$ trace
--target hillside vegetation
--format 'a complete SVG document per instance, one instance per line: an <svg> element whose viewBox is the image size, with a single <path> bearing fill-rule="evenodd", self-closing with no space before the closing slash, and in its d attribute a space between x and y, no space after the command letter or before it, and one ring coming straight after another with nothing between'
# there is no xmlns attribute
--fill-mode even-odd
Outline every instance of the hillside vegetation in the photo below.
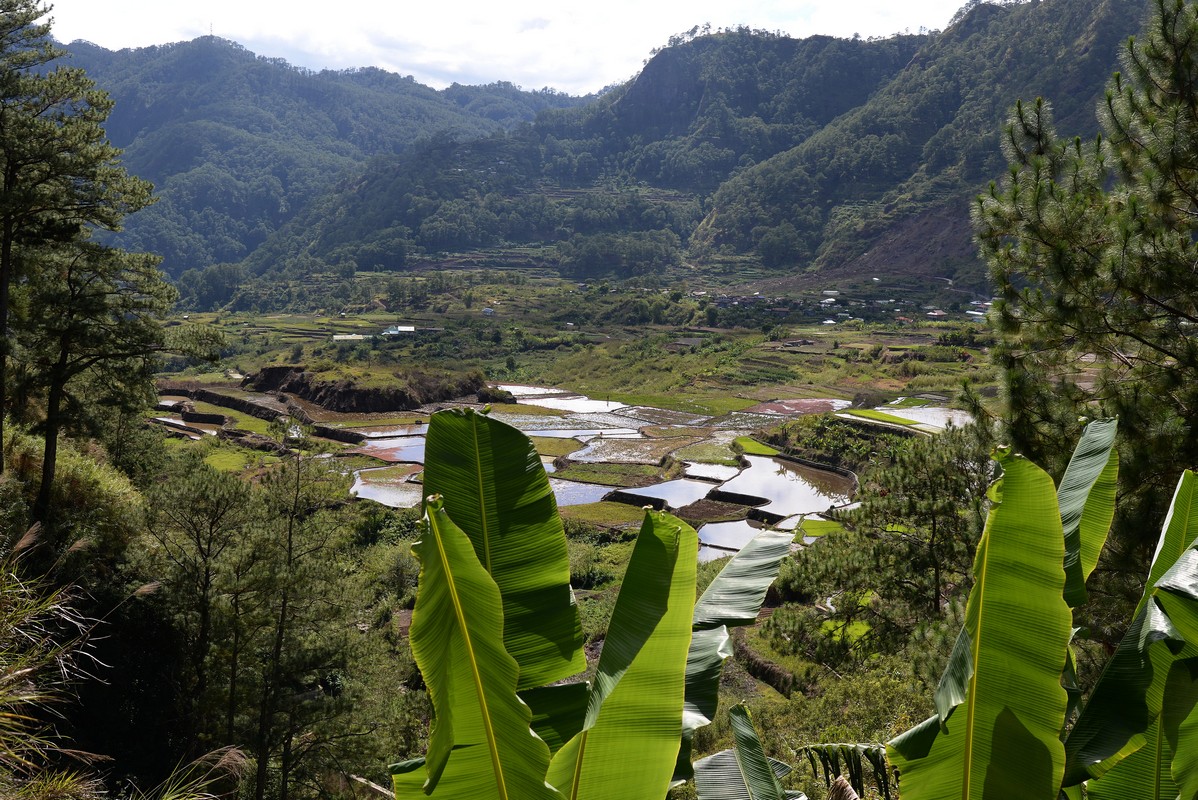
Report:
<svg viewBox="0 0 1198 800"><path fill-rule="evenodd" d="M314 72L293 67L282 60L258 56L233 42L210 36L188 42L112 52L85 42L71 43L66 63L83 68L117 103L106 128L113 143L124 150L127 169L155 183L160 201L128 222L122 245L163 255L166 271L174 276L186 269L242 261L287 220L345 176L360 172L372 156L397 153L419 138L442 130L473 139L531 118L541 110L583 102L553 91L527 92L507 83L473 87L453 86L441 93L405 77L374 68Z"/></svg>
<svg viewBox="0 0 1198 800"><path fill-rule="evenodd" d="M198 307L222 305L249 276L418 269L481 250L496 264L549 266L577 276L664 274L684 263L729 273L746 263L773 271L783 284L854 283L880 274L926 291L930 277L982 291L982 271L969 237L968 200L1003 169L997 133L1014 98L1051 97L1062 134L1092 131L1100 91L1088 76L1112 71L1118 45L1139 27L1145 10L1139 0L1047 0L1033 3L968 3L945 31L876 39L793 38L746 28L716 31L693 29L653 55L637 77L594 98L570 98L550 91L524 92L508 84L435 90L381 70L309 73L211 37L175 45L114 53L76 42L72 57L117 99L110 131L130 169L156 182L161 201L130 219L123 244L162 253L168 274L209 267L184 278L184 293Z"/></svg>

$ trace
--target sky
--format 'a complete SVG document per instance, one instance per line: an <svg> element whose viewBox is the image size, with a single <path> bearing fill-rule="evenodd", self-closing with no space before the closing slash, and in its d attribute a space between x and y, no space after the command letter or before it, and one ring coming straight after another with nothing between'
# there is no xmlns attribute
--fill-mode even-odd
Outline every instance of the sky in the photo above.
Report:
<svg viewBox="0 0 1198 800"><path fill-rule="evenodd" d="M307 0L206 0L202 3L175 0L51 0L54 37L66 44L79 38L110 49L172 43L210 34L237 42L257 55L285 59L293 65L317 70L373 66L414 78L419 82L439 89L453 83L481 84L505 80L529 90L550 88L576 95L593 92L636 76L653 49L664 46L671 36L708 23L713 28L744 26L802 37L818 34L865 37L943 29L965 0L620 0L581 3L570 0L357 0L342 4Z"/></svg>

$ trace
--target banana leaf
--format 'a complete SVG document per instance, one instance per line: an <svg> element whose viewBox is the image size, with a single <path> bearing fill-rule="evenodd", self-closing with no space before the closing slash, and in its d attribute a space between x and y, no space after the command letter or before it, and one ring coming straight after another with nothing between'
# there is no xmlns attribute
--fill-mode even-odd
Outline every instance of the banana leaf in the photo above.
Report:
<svg viewBox="0 0 1198 800"><path fill-rule="evenodd" d="M1166 741L1160 734L1160 719L1150 724L1145 737L1152 742L1152 746L1143 746L1135 750L1118 762L1099 779L1089 781L1086 785L1086 796L1088 800L1124 800L1129 797L1138 800L1175 800L1178 796L1178 790L1171 777L1169 768L1173 755Z"/></svg>
<svg viewBox="0 0 1198 800"><path fill-rule="evenodd" d="M562 746L580 732L584 723L589 699L589 685L585 683L554 684L553 685L526 690L519 693L522 700L529 705L532 711L531 727L536 734L546 742L552 754L556 753Z"/></svg>
<svg viewBox="0 0 1198 800"><path fill-rule="evenodd" d="M784 791L779 779L792 771L789 766L767 758L748 710L741 704L730 709L729 714L735 747L701 759L694 764L696 790L699 800L783 800L805 798L803 794Z"/></svg>
<svg viewBox="0 0 1198 800"><path fill-rule="evenodd" d="M1066 601L1075 609L1087 600L1085 582L1095 567L1109 531L1115 508L1115 496L1119 454L1113 448L1118 421L1109 419L1091 422L1086 426L1059 486L1058 500L1065 542L1065 562L1066 583L1064 594Z"/></svg>
<svg viewBox="0 0 1198 800"><path fill-rule="evenodd" d="M727 628L754 623L769 588L776 576L781 562L789 553L794 537L792 533L763 532L746 544L728 563L707 588L696 604L692 621L693 633L687 658L686 685L682 741L674 774L674 781L683 781L692 777L691 744L695 730L709 724L716 713L723 662L733 653Z"/></svg>
<svg viewBox="0 0 1198 800"><path fill-rule="evenodd" d="M427 686L435 712L427 755L425 793L448 797L516 799L556 797L556 793L543 782L550 758L548 746L530 730L531 712L515 693L519 666L505 650L499 588L480 564L469 539L453 522L435 498L427 506L424 538L412 548L421 561L420 590L412 618L410 640L413 654ZM421 770L395 768L392 776L398 797L420 788Z"/></svg>
<svg viewBox="0 0 1198 800"><path fill-rule="evenodd" d="M1161 730L1173 755L1170 765L1170 776L1178 789L1178 796L1185 798L1198 797L1198 709L1198 658L1188 658L1174 663L1167 681L1165 693L1168 701L1162 711Z"/></svg>
<svg viewBox="0 0 1198 800"><path fill-rule="evenodd" d="M1066 694L1059 683L1071 630L1071 612L1062 595L1064 587L1064 541L1055 488L1047 474L1023 458L999 450L1002 475L974 563L975 584L968 599L965 625L941 685L956 684L941 696L957 695L962 701L887 743L888 756L901 775L903 800L951 797L971 800L975 798L1054 797L1060 785L1065 756L1059 734L1066 706Z"/></svg>
<svg viewBox="0 0 1198 800"><path fill-rule="evenodd" d="M583 729L553 755L546 780L571 800L664 797L676 761L681 733L686 660L691 635L698 538L691 527L665 513L647 512L622 583L592 684Z"/></svg>
<svg viewBox="0 0 1198 800"><path fill-rule="evenodd" d="M1066 755L1064 786L1073 786L1090 779L1089 789L1111 797L1141 783L1148 774L1166 775L1169 770L1168 751L1158 737L1157 717L1166 703L1166 681L1176 660L1198 656L1198 640L1187 641L1154 598L1159 592L1158 581L1174 568L1198 535L1198 479L1189 471L1182 474L1156 549L1148 583L1129 627L1065 741ZM1143 747L1145 751L1132 759L1128 758ZM1125 758L1127 764L1116 767Z"/></svg>
<svg viewBox="0 0 1198 800"><path fill-rule="evenodd" d="M441 494L446 512L469 537L481 563L499 587L503 599L504 645L520 666L519 689L549 684L586 670L580 619L569 582L569 562L563 527L557 511L556 502L539 457L528 437L518 430L470 409L440 411L432 416L427 434L424 484L426 495Z"/></svg>
<svg viewBox="0 0 1198 800"><path fill-rule="evenodd" d="M1198 765L1195 761L1198 750L1198 607L1198 541L1193 540L1156 584L1152 601L1159 605L1186 643L1178 658L1174 660L1165 676L1158 731L1155 742L1151 737L1142 751L1151 762L1149 767L1163 784L1168 779L1174 784L1175 796L1190 798L1198 796ZM1177 520L1178 512L1175 507L1171 511L1168 527L1183 527ZM1101 780L1091 783L1102 784L1117 776L1120 764ZM1158 548L1158 555L1164 548Z"/></svg>
<svg viewBox="0 0 1198 800"><path fill-rule="evenodd" d="M1185 470L1179 480L1153 559L1146 585L1154 588L1164 575L1171 570L1186 551L1194 547L1198 538L1198 478L1192 470ZM1146 604L1148 600L1146 596L1141 598L1138 608Z"/></svg>

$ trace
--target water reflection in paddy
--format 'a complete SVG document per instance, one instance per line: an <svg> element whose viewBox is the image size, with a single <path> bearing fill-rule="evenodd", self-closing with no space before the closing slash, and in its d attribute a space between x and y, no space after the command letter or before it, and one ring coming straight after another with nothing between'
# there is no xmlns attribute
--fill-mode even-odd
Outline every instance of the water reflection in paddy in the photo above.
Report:
<svg viewBox="0 0 1198 800"><path fill-rule="evenodd" d="M582 413L611 412L627 406L627 404L613 401L597 400L581 396L571 396L569 397L534 397L526 398L522 402L529 404L569 412Z"/></svg>
<svg viewBox="0 0 1198 800"><path fill-rule="evenodd" d="M698 530L699 541L703 544L723 548L733 554L762 532L762 528L756 527L747 520L707 523Z"/></svg>
<svg viewBox="0 0 1198 800"><path fill-rule="evenodd" d="M726 481L736 476L740 471L740 467L720 464L710 464L687 461L685 473L687 477L722 481Z"/></svg>
<svg viewBox="0 0 1198 800"><path fill-rule="evenodd" d="M550 487L554 492L558 506L564 506L577 505L598 502L611 491L611 487L593 484L571 481L555 478L549 478Z"/></svg>
<svg viewBox="0 0 1198 800"><path fill-rule="evenodd" d="M562 438L577 438L584 441L598 437L625 439L638 439L643 437L637 430L630 428L549 428L547 429L525 430L526 435L533 437Z"/></svg>
<svg viewBox="0 0 1198 800"><path fill-rule="evenodd" d="M586 448L570 455L571 460L590 463L598 462L621 463L659 464L664 457L673 451L698 441L696 438L642 439L635 440L604 437L596 437L591 439Z"/></svg>
<svg viewBox="0 0 1198 800"><path fill-rule="evenodd" d="M351 493L359 498L371 500L386 506L397 508L411 508L420 504L423 492L422 484L392 477L373 477L392 474L393 467L382 468L361 470L356 473ZM550 478L550 486L554 493L558 506L576 505L600 501L612 488L607 486Z"/></svg>
<svg viewBox="0 0 1198 800"><path fill-rule="evenodd" d="M410 436L387 439L368 440L360 444L352 451L394 463L404 462L423 463L425 458L425 444L426 440L424 436Z"/></svg>
<svg viewBox="0 0 1198 800"><path fill-rule="evenodd" d="M656 425L667 425L693 427L703 425L711 418L707 415L656 408L645 406L635 406L622 409L618 412L619 416L635 419L640 422Z"/></svg>
<svg viewBox="0 0 1198 800"><path fill-rule="evenodd" d="M392 438L423 435L427 430L428 425L420 424L408 424L409 425L373 426L353 427L348 430L364 435L369 439Z"/></svg>
<svg viewBox="0 0 1198 800"><path fill-rule="evenodd" d="M841 505L847 502L854 488L853 479L835 473L763 456L745 456L750 465L736 477L724 483L721 489L727 492L770 500L760 509L780 516L784 516L822 511L833 505Z"/></svg>
<svg viewBox="0 0 1198 800"><path fill-rule="evenodd" d="M380 470L362 470L355 474L355 481L351 489L351 494L361 499L368 499L392 508L411 508L420 504L423 490L422 484L404 481L386 480L376 481L370 480L370 474Z"/></svg>
<svg viewBox="0 0 1198 800"><path fill-rule="evenodd" d="M958 427L962 427L971 421L971 416L966 412L961 410L941 407L924 407L898 408L891 406L879 406L875 410L897 417L910 420L918 423L930 425L940 428L944 428L951 424Z"/></svg>
<svg viewBox="0 0 1198 800"><path fill-rule="evenodd" d="M213 423L191 422L184 421L180 416L169 415L167 416L154 417L155 421L159 422L169 427L181 430L189 429L193 429L209 435L216 435L222 426Z"/></svg>
<svg viewBox="0 0 1198 800"><path fill-rule="evenodd" d="M688 479L680 479L669 481L648 487L625 489L623 493L637 496L664 500L671 508L678 509L702 499L715 487L711 482Z"/></svg>
<svg viewBox="0 0 1198 800"><path fill-rule="evenodd" d="M560 395L573 394L567 390L555 388L516 384L496 384L496 388L511 393L514 397L521 398L535 397L541 395Z"/></svg>

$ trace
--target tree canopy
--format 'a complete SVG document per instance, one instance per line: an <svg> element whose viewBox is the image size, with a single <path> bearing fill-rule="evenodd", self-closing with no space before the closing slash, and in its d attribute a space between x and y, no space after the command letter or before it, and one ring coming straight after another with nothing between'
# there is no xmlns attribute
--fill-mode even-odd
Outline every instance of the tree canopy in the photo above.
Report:
<svg viewBox="0 0 1198 800"><path fill-rule="evenodd" d="M1192 327L1198 322L1198 293L1193 266L1198 260L1195 229L1198 224L1198 75L1194 68L1194 43L1198 38L1198 7L1180 0L1155 0L1155 14L1144 35L1129 40L1122 53L1123 70L1111 78L1101 108L1103 133L1094 139L1057 140L1048 101L1018 104L1003 134L1004 151L1012 164L1007 178L978 199L974 212L979 240L1001 301L996 304L1001 339L995 357L1006 374L1010 436L1020 450L1057 467L1064 443L1077 433L1080 415L1118 416L1125 440L1123 481L1141 502L1124 502L1120 512L1144 531L1162 514L1180 469L1198 463L1198 343ZM1121 544L1137 548L1144 559L1151 553L1140 535Z"/></svg>
<svg viewBox="0 0 1198 800"><path fill-rule="evenodd" d="M71 417L71 383L88 377L94 393L107 399L145 396L129 382L148 383L150 373L145 359L163 345L159 321L175 297L157 270L157 257L128 254L92 239L96 231L117 231L126 215L150 203L150 184L128 174L103 128L113 101L78 68L52 63L62 54L51 42L46 8L33 0L0 1L0 297L0 425L6 413L44 423L46 441L37 516L45 518L54 476L58 432ZM19 348L19 399L11 390L16 369L13 348Z"/></svg>

